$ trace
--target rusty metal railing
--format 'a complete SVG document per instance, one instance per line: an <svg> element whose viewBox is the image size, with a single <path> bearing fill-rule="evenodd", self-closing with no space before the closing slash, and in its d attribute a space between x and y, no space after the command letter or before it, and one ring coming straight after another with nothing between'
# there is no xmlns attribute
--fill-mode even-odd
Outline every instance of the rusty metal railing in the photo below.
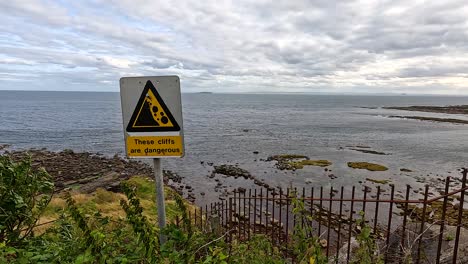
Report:
<svg viewBox="0 0 468 264"><path fill-rule="evenodd" d="M361 195L354 185L349 189L344 187L336 188L313 187L309 189L304 188L300 189L294 188L269 190L265 189L235 190L232 196L223 201L216 202L194 210L189 216L194 224L201 229L212 232L215 224L224 231L231 231L228 239L248 240L255 234L267 235L275 245L281 248L286 255L290 252L291 238L298 228L307 229L310 236L317 236L321 240L324 251L331 263L348 263L352 260L355 244L354 239L362 230L362 218L367 226L371 228L373 237L377 243L381 255L385 263L405 263L410 260L414 263L459 263L468 256L460 256L459 249L462 232L462 228L468 228L468 211L465 207L465 193L468 189L467 182L468 169L463 169L460 178L446 177L440 196L431 197L430 186L426 185L423 189L413 189L408 185L401 191L397 191L393 184L386 188L376 183L374 187L364 186ZM421 199L414 199L422 194ZM396 199L397 194L403 198ZM418 194L411 195L411 191Z"/></svg>

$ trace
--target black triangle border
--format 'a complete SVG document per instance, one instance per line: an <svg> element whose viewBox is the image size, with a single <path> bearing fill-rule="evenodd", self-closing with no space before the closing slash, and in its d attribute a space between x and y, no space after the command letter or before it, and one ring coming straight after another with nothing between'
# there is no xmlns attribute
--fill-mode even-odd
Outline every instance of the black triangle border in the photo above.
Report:
<svg viewBox="0 0 468 264"><path fill-rule="evenodd" d="M157 132L176 131L180 131L180 127L174 118L159 94L150 80L148 80L144 88L142 93L129 122L126 129L127 132ZM169 119L174 126L172 127L154 127L136 128L132 126L138 116L138 112L137 109L140 109L142 104L143 104L148 90L151 90L153 93Z"/></svg>

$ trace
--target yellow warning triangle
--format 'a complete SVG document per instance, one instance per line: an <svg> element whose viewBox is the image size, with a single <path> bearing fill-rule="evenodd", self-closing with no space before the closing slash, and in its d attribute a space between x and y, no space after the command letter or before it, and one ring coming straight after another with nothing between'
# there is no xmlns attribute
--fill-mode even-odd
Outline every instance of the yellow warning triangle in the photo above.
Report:
<svg viewBox="0 0 468 264"><path fill-rule="evenodd" d="M129 122L126 128L127 132L152 132L175 131L181 131L179 126L164 102L155 88L151 81L147 81L142 93Z"/></svg>

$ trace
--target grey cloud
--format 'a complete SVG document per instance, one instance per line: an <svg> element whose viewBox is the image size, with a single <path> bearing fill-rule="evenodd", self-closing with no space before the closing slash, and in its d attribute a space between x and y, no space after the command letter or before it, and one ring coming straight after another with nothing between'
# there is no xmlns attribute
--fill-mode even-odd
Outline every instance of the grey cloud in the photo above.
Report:
<svg viewBox="0 0 468 264"><path fill-rule="evenodd" d="M187 90L253 91L257 89L275 91L360 91L377 92L381 89L399 91L406 89L421 93L423 84L431 91L462 91L466 82L454 78L466 78L468 31L467 4L463 0L439 2L411 3L402 0L386 1L313 1L303 0L257 1L251 0L231 2L208 1L156 1L132 0L53 2L36 0L0 2L0 13L4 22L0 28L0 89L8 86L10 81L32 81L38 78L46 78L48 84L71 83L73 88L79 89L80 85L111 90L120 76L132 75L179 74ZM438 65L455 60L451 65ZM24 75L14 74L20 70Z"/></svg>
<svg viewBox="0 0 468 264"><path fill-rule="evenodd" d="M428 77L449 76L453 76L458 75L468 77L468 66L464 65L457 66L438 64L440 65L422 65L419 67L403 68L396 77L403 78Z"/></svg>

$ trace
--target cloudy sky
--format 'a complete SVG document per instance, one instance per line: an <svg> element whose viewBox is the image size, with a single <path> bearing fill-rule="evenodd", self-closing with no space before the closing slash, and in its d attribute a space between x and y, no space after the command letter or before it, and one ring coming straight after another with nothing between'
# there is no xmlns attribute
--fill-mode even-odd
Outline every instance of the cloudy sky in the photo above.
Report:
<svg viewBox="0 0 468 264"><path fill-rule="evenodd" d="M201 1L85 0L76 1L60 0L0 0L0 90L61 90L118 91L118 79L123 76L156 75L180 75L184 92L210 91L217 92L292 92L468 94L468 4L466 0L448 1L391 0L385 1L279 0L271 1L257 0L241 1L205 0Z"/></svg>

